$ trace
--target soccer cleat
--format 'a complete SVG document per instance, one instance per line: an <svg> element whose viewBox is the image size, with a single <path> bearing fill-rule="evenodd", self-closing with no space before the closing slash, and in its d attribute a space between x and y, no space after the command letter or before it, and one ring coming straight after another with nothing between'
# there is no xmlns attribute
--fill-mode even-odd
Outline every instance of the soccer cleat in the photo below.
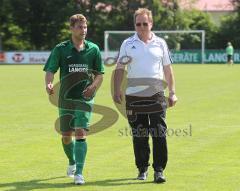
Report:
<svg viewBox="0 0 240 191"><path fill-rule="evenodd" d="M166 180L164 176L163 177L163 172L156 172L155 170L154 175L154 182L157 183L162 183L166 182Z"/></svg>
<svg viewBox="0 0 240 191"><path fill-rule="evenodd" d="M83 176L78 174L79 175L75 175L74 178L74 183L77 185L81 185L85 183L84 178Z"/></svg>
<svg viewBox="0 0 240 191"><path fill-rule="evenodd" d="M76 170L76 165L69 165L67 171L67 175L68 177L72 177L73 179L74 175L74 174Z"/></svg>
<svg viewBox="0 0 240 191"><path fill-rule="evenodd" d="M139 173L137 177L138 180L146 180L148 175L148 172L147 171L143 172L139 171Z"/></svg>

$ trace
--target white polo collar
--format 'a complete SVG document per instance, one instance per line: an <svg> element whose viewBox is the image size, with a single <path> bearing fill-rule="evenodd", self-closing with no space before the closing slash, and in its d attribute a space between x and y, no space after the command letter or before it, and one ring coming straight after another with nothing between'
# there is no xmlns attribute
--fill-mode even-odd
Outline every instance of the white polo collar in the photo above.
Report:
<svg viewBox="0 0 240 191"><path fill-rule="evenodd" d="M148 42L154 42L156 40L157 36L152 32L151 31L152 36L151 40ZM136 32L133 37L135 39L133 40L141 41L143 40L140 40L139 36L137 34L137 32Z"/></svg>

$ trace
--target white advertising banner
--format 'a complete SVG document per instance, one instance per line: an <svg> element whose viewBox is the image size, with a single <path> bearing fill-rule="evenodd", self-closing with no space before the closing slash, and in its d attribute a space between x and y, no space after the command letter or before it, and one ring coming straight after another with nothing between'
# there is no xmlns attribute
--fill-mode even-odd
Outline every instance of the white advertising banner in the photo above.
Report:
<svg viewBox="0 0 240 191"><path fill-rule="evenodd" d="M50 54L50 51L42 52L19 52L15 51L17 52L5 52L5 60L6 64L42 64L46 63L47 60Z"/></svg>

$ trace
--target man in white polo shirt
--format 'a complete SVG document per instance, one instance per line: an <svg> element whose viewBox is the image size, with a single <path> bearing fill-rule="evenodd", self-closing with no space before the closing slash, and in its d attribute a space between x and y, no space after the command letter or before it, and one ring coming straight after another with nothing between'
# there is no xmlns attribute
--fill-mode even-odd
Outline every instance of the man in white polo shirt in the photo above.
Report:
<svg viewBox="0 0 240 191"><path fill-rule="evenodd" d="M123 80L125 66L127 66L127 88L125 93L126 99L126 111L129 123L131 127L133 138L133 143L135 159L135 163L139 171L137 179L142 180L146 180L148 173L149 159L150 155L149 138L149 134L151 135L153 144L153 158L154 182L161 183L166 181L163 172L166 166L168 157L167 149L166 132L167 126L165 121L167 105L168 107L174 106L177 101L177 98L175 94L175 82L171 64L172 62L167 44L163 39L158 37L151 31L153 24L152 14L150 10L143 8L139 8L134 15L134 21L136 33L124 41L121 46L114 77L114 102L121 104L123 99L123 94L121 88L121 84ZM169 93L168 104L165 98L164 90L167 85Z"/></svg>

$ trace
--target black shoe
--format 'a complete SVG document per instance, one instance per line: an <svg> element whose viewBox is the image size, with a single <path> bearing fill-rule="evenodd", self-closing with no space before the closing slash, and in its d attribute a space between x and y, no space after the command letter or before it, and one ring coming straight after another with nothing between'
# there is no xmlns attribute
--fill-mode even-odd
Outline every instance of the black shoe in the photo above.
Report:
<svg viewBox="0 0 240 191"><path fill-rule="evenodd" d="M148 175L148 172L147 171L143 172L139 171L139 173L137 177L138 180L146 180Z"/></svg>
<svg viewBox="0 0 240 191"><path fill-rule="evenodd" d="M163 172L156 172L155 170L154 175L154 182L157 183L161 183L166 182L166 180L164 176L163 177Z"/></svg>

